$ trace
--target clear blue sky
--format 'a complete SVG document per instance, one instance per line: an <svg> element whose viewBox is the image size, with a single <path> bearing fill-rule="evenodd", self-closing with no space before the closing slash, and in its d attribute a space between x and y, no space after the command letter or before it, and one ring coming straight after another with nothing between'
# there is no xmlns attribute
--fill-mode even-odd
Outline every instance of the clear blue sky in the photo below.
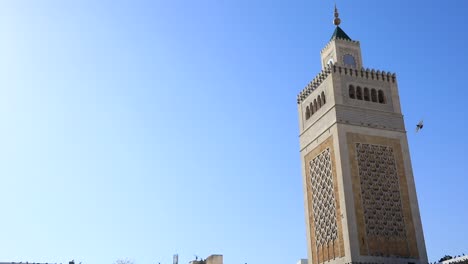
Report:
<svg viewBox="0 0 468 264"><path fill-rule="evenodd" d="M73 258L86 264L105 264L122 257L134 259L137 264L152 263L171 264L173 253L179 253L181 264L187 263L195 254L205 257L213 253L224 254L225 264L291 264L307 256L298 139L297 94L320 70L320 51L332 35L333 1L312 0L283 1L245 0L153 1L85 0L0 1L0 261L65 262ZM404 112L429 259L435 261L445 254L468 254L467 152L468 148L466 87L468 50L466 23L468 1L413 1L337 0L343 28L350 37L361 42L364 66L397 73L402 106ZM426 121L423 131L415 135L414 126L422 117Z"/></svg>

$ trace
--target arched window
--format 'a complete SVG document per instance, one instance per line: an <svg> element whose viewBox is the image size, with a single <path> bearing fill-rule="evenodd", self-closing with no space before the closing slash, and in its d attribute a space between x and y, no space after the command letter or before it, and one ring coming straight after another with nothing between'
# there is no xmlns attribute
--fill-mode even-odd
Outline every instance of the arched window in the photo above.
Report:
<svg viewBox="0 0 468 264"><path fill-rule="evenodd" d="M308 120L309 119L311 115L310 110L308 105L306 108L306 120Z"/></svg>
<svg viewBox="0 0 468 264"><path fill-rule="evenodd" d="M323 106L326 102L325 96L324 92L321 93L322 97L322 100L323 104L322 102Z"/></svg>
<svg viewBox="0 0 468 264"><path fill-rule="evenodd" d="M364 89L364 100L366 101L370 101L370 97L369 90L366 86Z"/></svg>
<svg viewBox="0 0 468 264"><path fill-rule="evenodd" d="M315 99L314 98L314 102L313 106L314 112L317 112L318 108L317 100Z"/></svg>
<svg viewBox="0 0 468 264"><path fill-rule="evenodd" d="M372 102L377 102L377 93L376 89L371 89L371 98Z"/></svg>
<svg viewBox="0 0 468 264"><path fill-rule="evenodd" d="M312 116L315 112L313 108L313 104L311 101L309 108L310 107L311 114Z"/></svg>
<svg viewBox="0 0 468 264"><path fill-rule="evenodd" d="M344 65L347 66L356 67L356 63L355 59L352 55L348 54L346 54L345 56L344 54L343 61Z"/></svg>
<svg viewBox="0 0 468 264"><path fill-rule="evenodd" d="M358 100L362 100L363 99L362 94L362 90L360 86L357 86L356 92L356 96Z"/></svg>
<svg viewBox="0 0 468 264"><path fill-rule="evenodd" d="M349 96L350 98L355 99L355 89L353 85L350 85L349 88Z"/></svg>
<svg viewBox="0 0 468 264"><path fill-rule="evenodd" d="M317 102L318 100L318 106L320 109L322 105L321 96L322 95L318 95Z"/></svg>
<svg viewBox="0 0 468 264"><path fill-rule="evenodd" d="M378 93L378 99L379 103L385 104L386 103L385 100L384 92L381 90L379 90Z"/></svg>

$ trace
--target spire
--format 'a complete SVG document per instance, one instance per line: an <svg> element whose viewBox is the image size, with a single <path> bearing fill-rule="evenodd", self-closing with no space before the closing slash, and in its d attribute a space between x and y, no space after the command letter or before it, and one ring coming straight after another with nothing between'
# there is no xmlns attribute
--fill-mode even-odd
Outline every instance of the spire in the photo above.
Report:
<svg viewBox="0 0 468 264"><path fill-rule="evenodd" d="M333 22L336 27L336 28L331 38L332 39L337 39L335 38L342 39L351 40L351 39L339 26L341 22L341 20L339 17L339 13L335 3L334 13L334 17L335 17Z"/></svg>
<svg viewBox="0 0 468 264"><path fill-rule="evenodd" d="M337 28L340 24L341 22L341 18L340 20L338 10L337 8L335 3L334 16L335 17L333 22L335 26L336 24Z"/></svg>

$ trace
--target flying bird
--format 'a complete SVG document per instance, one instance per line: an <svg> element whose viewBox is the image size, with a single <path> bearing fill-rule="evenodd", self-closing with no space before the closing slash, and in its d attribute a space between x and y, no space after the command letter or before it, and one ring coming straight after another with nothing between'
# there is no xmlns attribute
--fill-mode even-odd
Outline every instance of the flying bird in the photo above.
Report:
<svg viewBox="0 0 468 264"><path fill-rule="evenodd" d="M416 126L416 132L420 132L418 131L421 130L423 128L424 124L423 125L423 120L419 121L419 122Z"/></svg>

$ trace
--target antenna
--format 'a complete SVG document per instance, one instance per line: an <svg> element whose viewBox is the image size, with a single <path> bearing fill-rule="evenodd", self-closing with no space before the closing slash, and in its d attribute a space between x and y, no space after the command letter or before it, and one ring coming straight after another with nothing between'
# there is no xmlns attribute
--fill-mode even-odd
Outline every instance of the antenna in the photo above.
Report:
<svg viewBox="0 0 468 264"><path fill-rule="evenodd" d="M178 254L174 254L173 257L173 264L178 264Z"/></svg>

